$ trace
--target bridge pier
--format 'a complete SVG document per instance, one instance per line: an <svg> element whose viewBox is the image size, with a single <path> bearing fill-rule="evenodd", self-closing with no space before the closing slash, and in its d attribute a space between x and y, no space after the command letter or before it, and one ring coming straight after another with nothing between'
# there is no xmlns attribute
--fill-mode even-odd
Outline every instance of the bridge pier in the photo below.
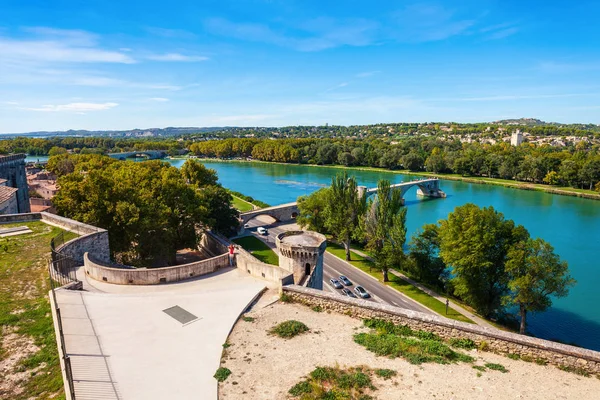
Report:
<svg viewBox="0 0 600 400"><path fill-rule="evenodd" d="M441 198L445 198L446 194L439 187L439 180L427 180L422 184L418 184L417 195L427 197Z"/></svg>

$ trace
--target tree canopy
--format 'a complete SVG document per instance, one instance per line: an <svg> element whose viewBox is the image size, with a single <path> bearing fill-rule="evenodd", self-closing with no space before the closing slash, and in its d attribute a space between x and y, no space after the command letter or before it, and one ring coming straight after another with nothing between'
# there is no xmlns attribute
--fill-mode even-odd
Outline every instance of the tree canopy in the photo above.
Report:
<svg viewBox="0 0 600 400"><path fill-rule="evenodd" d="M197 186L188 184L178 169L160 161L132 162L117 161L104 156L88 155L69 158L72 168L71 172L61 173L58 182L60 188L53 202L61 215L107 229L113 258L119 262L136 266L147 266L175 264L176 250L189 247L196 248L198 241L198 235L202 229L211 228L225 232L236 226L236 211L231 208L231 197L222 187L215 185ZM67 158L61 158L61 164Z"/></svg>

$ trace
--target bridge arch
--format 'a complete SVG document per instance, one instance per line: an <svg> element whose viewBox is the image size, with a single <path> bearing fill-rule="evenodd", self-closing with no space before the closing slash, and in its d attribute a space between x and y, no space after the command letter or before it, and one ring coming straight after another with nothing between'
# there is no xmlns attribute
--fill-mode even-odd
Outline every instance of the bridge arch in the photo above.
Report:
<svg viewBox="0 0 600 400"><path fill-rule="evenodd" d="M286 222L295 220L299 212L296 202L277 206L264 208L243 213L240 214L240 219L242 224L245 224L253 218L262 215L266 215L270 216L279 222Z"/></svg>

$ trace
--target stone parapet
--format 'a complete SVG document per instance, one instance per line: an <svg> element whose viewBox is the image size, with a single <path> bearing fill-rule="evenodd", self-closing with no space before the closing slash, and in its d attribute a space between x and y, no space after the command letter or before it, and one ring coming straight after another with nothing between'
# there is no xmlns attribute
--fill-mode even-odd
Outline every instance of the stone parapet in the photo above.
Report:
<svg viewBox="0 0 600 400"><path fill-rule="evenodd" d="M88 252L93 255L96 259L106 262L110 261L110 252L108 236L108 232L104 229L83 223L67 218L44 212L37 213L28 213L4 215L0 215L0 224L7 223L42 221L47 224L58 227L65 230L77 233L79 236L59 246L55 250L59 253L68 256L83 265L84 259L84 253Z"/></svg>
<svg viewBox="0 0 600 400"><path fill-rule="evenodd" d="M147 268L137 268L117 267L113 265L105 264L85 253L84 258L84 269L86 276L98 281L122 285L150 285L176 282L211 273L229 265L229 259L228 254L223 254L209 259L187 264L167 267L146 269Z"/></svg>
<svg viewBox="0 0 600 400"><path fill-rule="evenodd" d="M528 357L533 360L543 360L549 364L578 371L584 371L591 374L600 374L600 352L527 336L452 320L439 316L427 314L388 305L376 303L360 299L354 299L313 289L292 285L283 287L283 291L294 300L312 307L318 306L325 310L336 312L358 318L378 318L408 326L412 329L433 332L445 339L456 338L472 339L478 346L483 347L484 342L489 351L504 354L516 354L522 357Z"/></svg>

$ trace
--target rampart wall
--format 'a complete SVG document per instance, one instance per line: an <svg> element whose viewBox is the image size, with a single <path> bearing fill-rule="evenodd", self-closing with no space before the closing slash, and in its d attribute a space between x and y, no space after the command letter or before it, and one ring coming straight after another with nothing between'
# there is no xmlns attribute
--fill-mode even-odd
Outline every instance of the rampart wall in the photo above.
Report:
<svg viewBox="0 0 600 400"><path fill-rule="evenodd" d="M521 357L525 356L535 360L543 360L549 364L578 371L584 371L591 374L600 374L600 352L527 336L452 320L440 316L427 314L388 305L371 302L365 300L348 298L313 289L292 285L284 286L282 290L294 300L312 307L319 306L324 310L336 312L359 318L378 318L409 326L412 329L432 332L446 339L455 338L461 338L470 339L480 346L484 343L490 351L503 354L517 354Z"/></svg>
<svg viewBox="0 0 600 400"><path fill-rule="evenodd" d="M229 259L228 254L224 254L208 259L182 265L158 268L129 268L123 267L119 268L112 265L103 263L86 253L84 257L84 270L87 276L96 280L113 284L128 285L150 285L164 283L176 282L215 272L220 268L225 267L229 265Z"/></svg>

